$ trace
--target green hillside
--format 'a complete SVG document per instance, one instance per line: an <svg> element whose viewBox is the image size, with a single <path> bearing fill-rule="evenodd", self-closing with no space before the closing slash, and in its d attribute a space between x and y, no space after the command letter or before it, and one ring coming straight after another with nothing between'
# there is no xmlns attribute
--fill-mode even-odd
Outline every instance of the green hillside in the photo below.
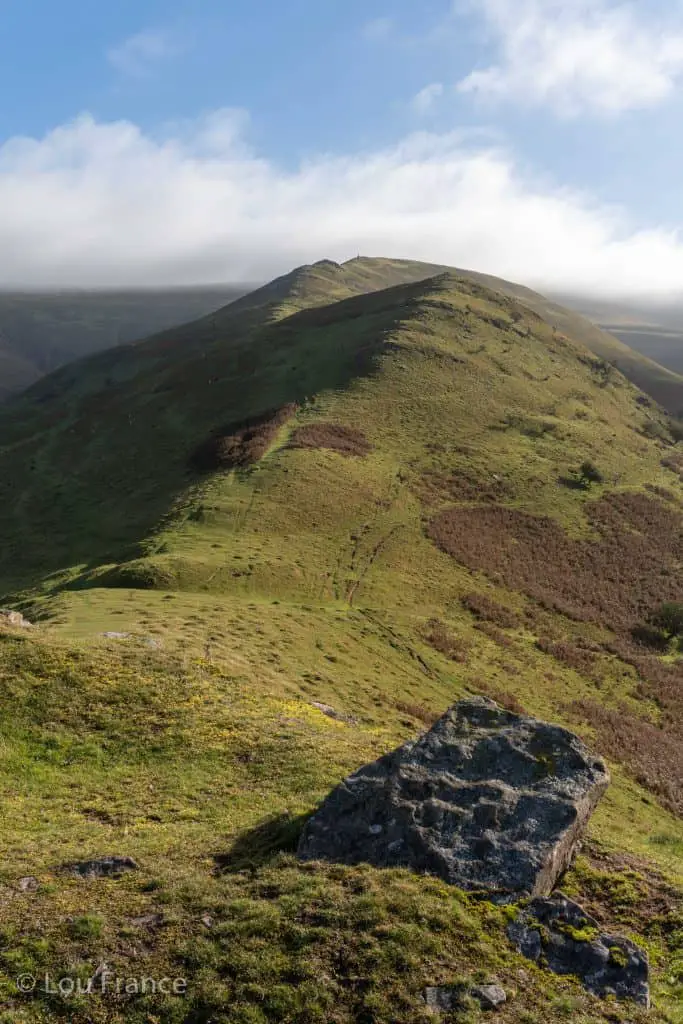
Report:
<svg viewBox="0 0 683 1024"><path fill-rule="evenodd" d="M608 928L637 939L651 954L654 1022L683 1022L683 662L675 652L636 645L632 634L663 601L683 599L683 455L662 412L569 329L557 329L521 301L466 275L399 261L362 260L300 269L199 322L64 368L0 408L0 604L22 610L36 627L0 631L0 901L0 1021L219 1024L290 1022L410 1024L435 1020L421 996L426 986L496 976L510 997L497 1019L514 1024L644 1022L644 1010L589 996L575 980L553 976L515 955L505 937L506 911L408 871L298 863L292 854L304 819L343 776L422 730L459 697L476 692L573 728L609 760L613 783L593 819L583 853L562 884ZM188 991L180 995L17 993L17 976L89 978L103 963L118 977L186 978ZM139 866L118 878L83 879L63 870L71 862L112 855L132 857ZM580 465L594 462L602 482L581 485ZM487 1016L469 1005L451 1019L470 1024Z"/></svg>
<svg viewBox="0 0 683 1024"><path fill-rule="evenodd" d="M61 365L86 355L140 339L160 330L193 320L224 305L243 293L245 288L226 287L179 288L158 290L33 293L0 292L0 401L26 387Z"/></svg>
<svg viewBox="0 0 683 1024"><path fill-rule="evenodd" d="M672 414L677 415L683 410L683 376L669 367L668 363L664 366L655 361L654 354L640 347L625 334L613 334L606 320L600 324L591 322L587 314L583 315L581 307L572 308L557 303L526 288L485 275L468 273L468 276L487 286L511 296L528 306L554 327L586 345L593 353L611 363L638 387L647 393Z"/></svg>

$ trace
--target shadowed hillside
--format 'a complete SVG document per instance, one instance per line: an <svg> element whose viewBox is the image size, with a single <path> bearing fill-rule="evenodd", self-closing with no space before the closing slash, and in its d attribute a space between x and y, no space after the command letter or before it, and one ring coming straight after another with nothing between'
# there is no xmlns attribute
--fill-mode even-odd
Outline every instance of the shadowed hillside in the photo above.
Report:
<svg viewBox="0 0 683 1024"><path fill-rule="evenodd" d="M532 299L503 294L472 275L398 261L362 260L301 268L197 323L64 367L0 409L0 594L37 624L33 629L0 632L0 787L2 794L0 992L15 1019L189 1024L295 1021L340 1024L428 1024L425 987L496 977L509 995L497 1018L509 1024L637 1022L647 1019L640 1007L590 997L575 979L554 976L516 955L505 937L508 910L408 871L297 862L293 854L305 818L342 777L418 733L464 694L479 694L572 728L609 760L613 781L562 889L589 907L605 930L627 933L651 953L655 1024L681 1024L683 869L683 661L676 646L647 625L662 602L683 600L683 449L670 434L668 417L582 339L531 309ZM92 972L104 961L120 976L150 974L188 979L182 998L130 994L119 1000L20 996L12 982L18 974ZM116 853L138 865L118 878L71 878L63 865ZM474 1024L487 1016L470 1003L454 1019Z"/></svg>
<svg viewBox="0 0 683 1024"><path fill-rule="evenodd" d="M243 292L244 288L227 286L210 288L178 288L159 291L30 293L0 292L0 401L62 365L88 354L140 339L167 327L192 320L231 301Z"/></svg>

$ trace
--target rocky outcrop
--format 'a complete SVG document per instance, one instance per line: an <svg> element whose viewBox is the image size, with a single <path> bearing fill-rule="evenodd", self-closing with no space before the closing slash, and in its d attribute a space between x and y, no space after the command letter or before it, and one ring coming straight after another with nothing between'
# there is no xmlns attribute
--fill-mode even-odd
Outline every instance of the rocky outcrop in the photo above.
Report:
<svg viewBox="0 0 683 1024"><path fill-rule="evenodd" d="M67 873L78 877L90 879L109 877L118 877L127 872L138 870L138 864L129 856L112 856L91 860L71 863L64 865L63 870Z"/></svg>
<svg viewBox="0 0 683 1024"><path fill-rule="evenodd" d="M506 992L501 986L495 983L490 983L474 986L471 991L471 995L480 1005L485 1010L496 1010L503 1006L507 1000Z"/></svg>
<svg viewBox="0 0 683 1024"><path fill-rule="evenodd" d="M560 892L549 898L535 898L519 911L517 919L510 924L508 931L510 937L519 952L556 973L578 976L588 990L601 997L612 995L619 999L631 999L646 1007L650 1005L648 977L649 973L647 954L630 941L620 936L600 933L598 923L579 906Z"/></svg>
<svg viewBox="0 0 683 1024"><path fill-rule="evenodd" d="M579 738L567 730L504 710L487 698L471 698L454 705L426 734L352 774L331 793L303 830L298 852L302 860L323 859L352 864L366 862L380 867L403 866L419 872L434 874L461 888L518 897L548 894L570 863L588 819L610 782L605 763L590 753Z"/></svg>

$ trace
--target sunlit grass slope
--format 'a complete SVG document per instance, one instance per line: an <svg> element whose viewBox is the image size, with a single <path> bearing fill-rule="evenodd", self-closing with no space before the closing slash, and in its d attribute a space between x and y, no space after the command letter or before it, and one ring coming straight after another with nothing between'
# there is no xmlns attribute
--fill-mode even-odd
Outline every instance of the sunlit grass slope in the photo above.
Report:
<svg viewBox="0 0 683 1024"><path fill-rule="evenodd" d="M419 282L414 265L355 260L341 270L325 263L300 271L194 327L75 365L46 380L0 413L0 592L38 625L33 630L0 632L0 779L3 814L0 886L0 993L10 1021L137 1022L426 1022L425 986L496 976L510 994L501 1021L640 1021L640 1010L590 998L575 981L546 975L513 954L504 935L506 914L431 879L365 868L297 864L292 855L302 819L342 776L422 730L461 695L478 692L572 727L609 757L615 781L593 820L584 854L563 884L610 927L632 935L651 951L656 1021L681 1022L683 831L681 808L679 668L674 656L641 654L629 642L630 623L647 615L651 601L678 593L683 493L677 451L665 417L616 370L518 301L459 274L441 273ZM89 977L103 961L120 977L150 975L188 978L183 997L18 995L13 979L23 973ZM113 854L133 857L140 868L117 880L74 880L60 869L69 861ZM535 580L520 570L514 556L530 528L546 556ZM589 575L591 544L608 546L609 585ZM582 490L573 471L586 459L598 466L604 483ZM615 587L625 596L601 616L600 596ZM456 1019L474 1022L484 1014L471 1005ZM19 891L25 876L37 878L37 891ZM643 558L652 561L652 576L643 584Z"/></svg>

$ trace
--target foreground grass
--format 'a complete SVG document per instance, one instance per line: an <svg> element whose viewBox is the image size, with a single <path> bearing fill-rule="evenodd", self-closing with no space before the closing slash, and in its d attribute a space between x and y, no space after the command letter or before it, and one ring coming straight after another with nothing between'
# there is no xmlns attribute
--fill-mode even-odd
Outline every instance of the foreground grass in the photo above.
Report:
<svg viewBox="0 0 683 1024"><path fill-rule="evenodd" d="M206 662L189 644L184 658L133 640L86 645L5 635L0 645L2 759L0 765L6 813L2 836L0 990L12 1021L317 1021L427 1021L424 987L497 977L511 995L503 1020L638 1020L633 1008L606 1005L586 995L577 983L544 975L513 954L504 936L506 915L435 880L403 872L298 864L291 856L305 815L341 776L423 728L390 693L352 696L353 682L333 679L310 695L285 671L260 674L253 664L240 672ZM591 830L606 850L632 849L642 864L624 893L619 871L580 866L567 883L579 898L600 896L603 914L643 940L639 921L618 917L661 877L674 895L671 909L653 916L647 939L653 960L657 1015L676 1022L680 987L675 978L680 930L675 911L675 865L683 863L683 829L619 775ZM90 978L104 963L115 978L185 978L189 987L181 997L107 993L69 997L39 990L46 979ZM61 868L74 859L132 854L140 869L118 879L72 880ZM456 696L446 680L429 682L421 696L436 708ZM322 696L355 716L349 723L329 719L309 702ZM18 995L15 979L28 973L40 981L31 998ZM20 892L20 878L34 876L37 890ZM304 636L297 637L292 659L304 658ZM470 1006L459 1019L477 1021L479 1012Z"/></svg>

